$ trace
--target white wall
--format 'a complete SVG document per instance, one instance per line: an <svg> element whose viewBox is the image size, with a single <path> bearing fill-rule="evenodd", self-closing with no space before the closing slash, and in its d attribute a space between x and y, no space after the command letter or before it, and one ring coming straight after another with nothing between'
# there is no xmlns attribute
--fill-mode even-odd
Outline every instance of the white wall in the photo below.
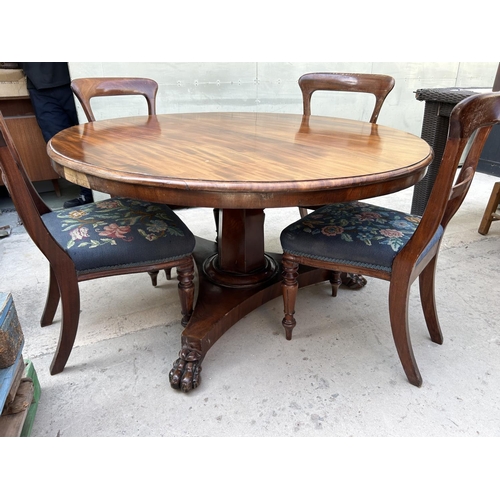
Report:
<svg viewBox="0 0 500 500"><path fill-rule="evenodd" d="M203 112L208 111L242 111L302 113L302 97L296 80L306 72L325 71L380 73L389 74L395 78L396 85L384 104L378 123L420 135L424 108L424 103L415 99L415 90L423 88L463 87L492 87L499 62L438 62L385 62L381 63L367 62L292 62L263 62L228 62L178 63L74 62L69 64L72 78L95 76L142 76L155 79L159 84L157 113ZM312 102L312 113L368 120L371 111L365 111L364 99L372 99L372 96L358 96L346 94L339 98L316 93ZM147 110L141 97L127 97L93 101L96 118L103 119L118 116L145 114ZM83 113L79 109L81 122L86 121Z"/></svg>

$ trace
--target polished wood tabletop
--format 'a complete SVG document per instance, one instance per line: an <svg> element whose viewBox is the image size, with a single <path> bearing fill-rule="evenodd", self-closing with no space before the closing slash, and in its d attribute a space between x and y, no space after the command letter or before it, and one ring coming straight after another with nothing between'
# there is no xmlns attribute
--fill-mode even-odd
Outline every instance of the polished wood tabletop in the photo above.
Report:
<svg viewBox="0 0 500 500"><path fill-rule="evenodd" d="M328 203L369 198L398 191L413 185L423 177L433 154L429 144L412 134L376 124L330 117L293 115L276 113L214 113L210 112L133 117L93 122L72 127L59 133L49 141L47 149L58 173L73 183L111 194L179 206L212 207L218 212L216 243L198 238L194 255L198 268L198 296L193 314L182 335L182 348L169 376L171 387L187 392L197 387L201 380L201 362L213 344L237 321L265 302L280 295L280 255L265 252L264 229L264 208L293 206L316 206ZM304 286L327 279L325 271L300 272L299 286Z"/></svg>
<svg viewBox="0 0 500 500"><path fill-rule="evenodd" d="M59 165L58 172L70 181L104 192L120 192L124 195L179 205L231 208L266 208L313 204L378 195L377 185L383 184L384 194L413 185L421 176L431 157L431 149L425 141L411 134L379 125L337 118L269 113L193 113L137 117L100 121L72 127L57 134L48 145L49 156Z"/></svg>

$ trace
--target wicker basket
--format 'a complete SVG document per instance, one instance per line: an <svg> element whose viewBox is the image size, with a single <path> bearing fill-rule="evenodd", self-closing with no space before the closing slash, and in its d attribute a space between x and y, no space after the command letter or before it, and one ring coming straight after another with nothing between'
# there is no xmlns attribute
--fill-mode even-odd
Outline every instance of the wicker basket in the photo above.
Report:
<svg viewBox="0 0 500 500"><path fill-rule="evenodd" d="M422 215L424 211L435 181L444 151L448 132L450 114L455 105L467 97L478 93L473 89L452 88L437 88L433 89L420 89L415 92L417 101L425 101L425 105L421 136L433 148L434 154L434 158L428 168L426 175L420 182L415 185L413 194L411 212L417 215Z"/></svg>

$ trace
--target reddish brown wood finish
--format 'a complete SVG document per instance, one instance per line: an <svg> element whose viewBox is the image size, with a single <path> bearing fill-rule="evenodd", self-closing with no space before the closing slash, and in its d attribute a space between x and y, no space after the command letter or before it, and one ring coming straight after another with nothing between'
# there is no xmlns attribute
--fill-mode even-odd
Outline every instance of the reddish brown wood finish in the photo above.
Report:
<svg viewBox="0 0 500 500"><path fill-rule="evenodd" d="M91 103L92 99L98 97L125 96L140 95L144 97L147 103L148 115L156 115L156 98L158 90L158 85L156 81L147 78L131 77L96 77L92 78L86 78L74 79L71 83L71 88L81 104L84 112L89 122L96 122ZM169 205L173 210L188 208L183 205ZM151 278L153 283L156 287L157 273L152 273ZM170 271L167 271L167 278L170 279Z"/></svg>
<svg viewBox="0 0 500 500"><path fill-rule="evenodd" d="M484 144L493 125L500 122L500 93L492 93L472 96L459 103L454 109L450 118L449 134L440 168L427 206L416 231L409 241L394 259L392 273L367 267L348 265L340 263L328 263L323 260L295 256L285 252L282 261L284 270L283 293L285 316L283 320L286 336L290 339L296 323L294 313L298 284L296 280L299 264L322 269L338 270L351 273L358 273L389 281L389 312L393 336L400 359L408 379L413 385L421 386L422 379L414 357L408 326L408 304L411 285L418 276L421 301L427 326L432 341L441 344L443 339L436 308L434 280L439 249L442 237L432 241L440 225L445 229L463 201L472 181ZM471 145L465 161L455 182L455 175L463 153L471 137L473 137Z"/></svg>
<svg viewBox="0 0 500 500"><path fill-rule="evenodd" d="M144 78L122 77L103 77L101 78L81 78L72 80L71 84L71 88L81 104L84 112L89 122L95 121L95 117L93 113L90 101L96 97L117 96L140 95L144 96L147 102L148 110L149 115L156 115L156 97L158 89L158 83L151 79Z"/></svg>
<svg viewBox="0 0 500 500"><path fill-rule="evenodd" d="M125 96L140 95L144 97L147 103L148 115L156 115L156 97L158 89L158 83L152 79L131 77L96 77L92 78L83 78L71 80L71 89L81 104L84 112L89 122L96 122L91 103L92 99L98 97ZM157 286L158 271L153 271L149 273L153 286ZM171 279L171 270L166 268L165 272L167 279Z"/></svg>
<svg viewBox="0 0 500 500"><path fill-rule="evenodd" d="M48 231L40 216L51 211L38 194L27 175L3 117L0 112L0 170L13 202L28 234L50 263L49 289L41 321L41 327L52 324L59 302L62 306L62 316L59 342L50 369L52 375L63 371L71 352L77 332L80 311L79 282L107 276L145 272L155 272L177 267L179 284L178 288L181 305L182 324L186 326L192 313L194 301L194 265L192 256L153 265L138 265L134 267L82 273L77 271L73 262L68 253L62 248Z"/></svg>
<svg viewBox="0 0 500 500"><path fill-rule="evenodd" d="M299 78L298 83L302 93L303 99L303 112L304 116L311 116L311 99L314 92L319 91L352 92L373 94L375 101L370 120L370 123L376 123L383 104L388 95L392 90L395 84L394 78L388 75L374 74L344 73L309 73L304 75ZM299 207L300 216L304 217L308 212L308 208L315 208L314 207Z"/></svg>
<svg viewBox="0 0 500 500"><path fill-rule="evenodd" d="M317 91L336 91L366 93L373 94L375 98L375 105L370 120L371 123L376 123L384 101L395 85L395 81L393 77L387 75L373 74L347 73L309 73L300 77L298 82L303 96L303 114L307 116L311 114L311 98L313 93Z"/></svg>
<svg viewBox="0 0 500 500"><path fill-rule="evenodd" d="M500 221L500 212L498 209L500 202L500 182L496 182L494 185L484 213L479 226L478 231L480 234L485 235L488 233L492 222L496 221Z"/></svg>
<svg viewBox="0 0 500 500"><path fill-rule="evenodd" d="M199 270L199 293L193 315L182 336L183 348L171 374L171 386L187 391L199 384L200 363L214 342L241 318L266 301L280 295L279 256L264 253L264 208L294 206L308 203L315 205L382 195L409 187L421 179L433 155L428 144L413 135L378 125L326 117L304 118L300 115L253 113L202 113L161 115L101 121L78 126L63 131L49 142L48 151L61 175L74 182L105 192L111 192L134 198L171 204L220 208L220 232L217 244L198 239L195 255ZM304 285L327 279L327 273L320 271L301 274L300 283Z"/></svg>
<svg viewBox="0 0 500 500"><path fill-rule="evenodd" d="M296 206L297 202L311 202L316 205L330 202L375 196L409 187L421 178L432 154L427 143L414 135L379 125L336 118L312 116L304 120L301 115L258 113L192 113L122 118L79 125L60 132L48 144L48 154L56 163L56 169L68 179L104 192L119 192L130 197L173 204L238 209Z"/></svg>
<svg viewBox="0 0 500 500"><path fill-rule="evenodd" d="M370 123L376 123L383 104L388 95L394 87L395 81L393 77L387 75L375 74L345 73L317 72L302 75L299 79L298 83L302 93L303 101L303 113L305 118L311 116L311 99L314 92L319 91L348 92L372 94L375 99L373 110L370 119ZM366 284L366 280L361 275L341 273L342 275L336 271L332 271L330 281L332 288L332 296L336 297L339 286L344 282L354 288L361 288ZM299 206L299 212L301 217L305 217L310 209L319 208L312 206Z"/></svg>

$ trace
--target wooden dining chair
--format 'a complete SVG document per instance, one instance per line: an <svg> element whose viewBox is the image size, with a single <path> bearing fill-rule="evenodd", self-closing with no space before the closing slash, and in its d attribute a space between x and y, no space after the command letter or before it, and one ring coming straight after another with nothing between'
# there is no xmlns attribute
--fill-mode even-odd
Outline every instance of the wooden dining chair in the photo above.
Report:
<svg viewBox="0 0 500 500"><path fill-rule="evenodd" d="M432 341L441 345L443 338L436 309L435 294L435 276L438 253L446 227L464 200L474 175L481 152L493 124L500 122L500 96L497 92L468 97L454 108L450 118L448 138L438 175L424 213L419 216L362 202L339 203L323 206L285 228L281 235L283 254L283 277L282 286L285 316L282 322L287 339L291 339L296 322L294 312L298 288L297 279L300 265L358 273L389 281L389 313L393 337L403 368L411 384L421 386L422 379L414 357L408 326L408 304L411 284L418 276L421 301L425 319ZM456 181L455 177L460 160L470 138L471 146Z"/></svg>
<svg viewBox="0 0 500 500"><path fill-rule="evenodd" d="M299 78L298 83L302 93L303 103L303 117L311 116L311 99L313 94L318 91L349 92L368 94L372 94L375 100L369 122L376 123L385 100L394 87L395 81L392 76L380 74L346 73L315 72L304 74ZM366 285L366 280L362 275L350 273L344 273L334 270L331 275L330 281L332 288L332 296L336 297L338 288L342 284L348 288L355 290L361 288ZM320 207L302 207L298 209L301 217L305 217L310 209L314 210Z"/></svg>
<svg viewBox="0 0 500 500"><path fill-rule="evenodd" d="M195 244L195 237L186 226L168 206L124 198L112 198L78 207L53 211L41 199L28 177L2 114L0 112L0 165L1 173L17 212L28 234L49 262L50 269L49 286L45 307L41 319L41 327L52 324L59 302L62 306L62 317L59 341L50 369L51 374L59 373L64 369L72 349L78 328L80 309L79 282L109 276L145 272L155 272L176 267L183 326L187 324L193 310L194 294L194 263L192 254Z"/></svg>
<svg viewBox="0 0 500 500"><path fill-rule="evenodd" d="M375 97L375 101L372 113L370 119L370 123L376 123L385 100L388 95L392 90L395 84L394 78L387 75L376 74L346 73L315 72L302 75L299 79L298 83L302 93L303 103L303 116L311 116L311 99L314 92L321 91L350 92L371 94ZM319 207L299 207L300 214L303 218L308 212L308 208L315 209Z"/></svg>
<svg viewBox="0 0 500 500"><path fill-rule="evenodd" d="M91 102L94 99L105 97L128 96L142 96L145 98L149 115L156 115L156 98L158 90L158 85L156 81L152 79L140 77L89 77L73 79L71 83L71 88L80 103L88 121L92 122L96 121ZM157 286L158 271L149 273L153 286ZM172 210L186 209L190 207L169 205ZM165 273L167 280L171 280L171 270L166 268Z"/></svg>

